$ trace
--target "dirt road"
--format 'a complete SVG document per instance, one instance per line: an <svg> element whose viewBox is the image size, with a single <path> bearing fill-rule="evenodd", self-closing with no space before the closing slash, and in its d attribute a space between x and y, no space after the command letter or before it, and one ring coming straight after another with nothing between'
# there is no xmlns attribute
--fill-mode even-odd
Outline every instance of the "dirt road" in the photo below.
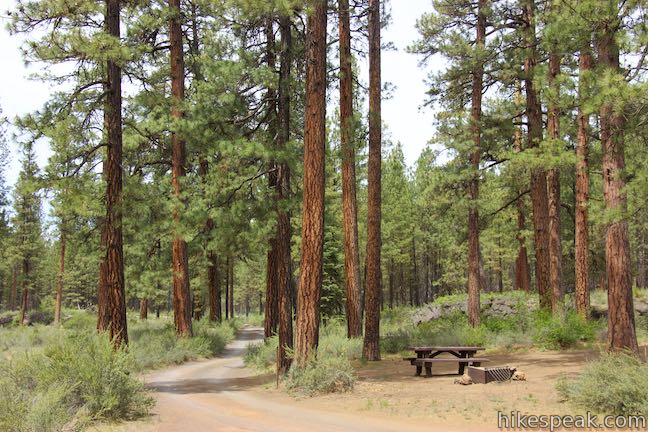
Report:
<svg viewBox="0 0 648 432"><path fill-rule="evenodd" d="M379 418L371 413L352 414L341 412L306 408L285 398L274 400L264 391L253 391L264 385L264 380L244 367L242 356L247 345L262 338L262 330L257 328L246 328L239 332L238 338L228 346L223 356L212 360L190 363L155 373L146 377L147 385L152 391L157 403L151 418L111 428L110 430L129 431L183 432L214 431L223 432L246 431L272 432L307 431L311 432L348 431L369 432L414 431L453 431L446 425L436 428L428 422L415 422L411 419Z"/></svg>

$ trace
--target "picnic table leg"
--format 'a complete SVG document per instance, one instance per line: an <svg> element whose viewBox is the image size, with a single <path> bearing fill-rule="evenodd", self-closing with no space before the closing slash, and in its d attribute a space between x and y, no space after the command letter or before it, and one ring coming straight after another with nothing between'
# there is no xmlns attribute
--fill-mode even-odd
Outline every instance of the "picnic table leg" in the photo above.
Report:
<svg viewBox="0 0 648 432"><path fill-rule="evenodd" d="M418 366L417 364L416 369L416 376L420 376L422 372L422 366Z"/></svg>
<svg viewBox="0 0 648 432"><path fill-rule="evenodd" d="M432 364L428 363L425 366L426 377L432 377Z"/></svg>

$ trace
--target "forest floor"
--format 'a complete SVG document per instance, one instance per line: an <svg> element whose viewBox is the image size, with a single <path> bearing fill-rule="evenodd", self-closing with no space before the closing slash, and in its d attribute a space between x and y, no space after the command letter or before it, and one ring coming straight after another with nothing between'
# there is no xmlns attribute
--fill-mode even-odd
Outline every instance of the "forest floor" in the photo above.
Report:
<svg viewBox="0 0 648 432"><path fill-rule="evenodd" d="M378 363L356 364L358 379L352 392L304 398L296 398L275 387L274 375L260 375L243 365L242 357L248 344L262 339L262 329L248 327L243 329L221 358L185 364L153 373L144 377L157 402L152 414L148 419L117 425L100 425L91 430L100 431L325 431L482 431L497 430L497 411L508 413L515 411L530 414L580 414L560 401L554 385L561 377L576 375L590 361L596 358L597 353L592 351L549 352L545 351L500 354L487 353L492 365L514 365L526 374L528 381L466 386L453 384L456 376L442 375L453 371L451 366L439 367L435 372L441 374L430 378L414 377L414 367L396 357L390 357Z"/></svg>

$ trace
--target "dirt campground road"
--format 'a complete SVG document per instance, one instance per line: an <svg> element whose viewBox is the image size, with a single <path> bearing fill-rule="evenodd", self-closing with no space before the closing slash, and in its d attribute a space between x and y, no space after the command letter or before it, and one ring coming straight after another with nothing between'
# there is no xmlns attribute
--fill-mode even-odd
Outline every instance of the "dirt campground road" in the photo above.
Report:
<svg viewBox="0 0 648 432"><path fill-rule="evenodd" d="M156 401L152 416L144 420L114 426L102 425L96 431L154 431L164 432L187 431L251 431L276 432L303 431L414 432L497 431L497 411L508 412L512 410L536 414L565 414L565 407L560 404L553 388L559 376L579 370L592 353L539 353L516 356L516 364L532 378L527 382L466 386L454 385L452 376L440 376L429 379L413 376L413 367L395 358L359 367L359 380L353 392L309 398L296 399L275 388L273 376L259 376L253 371L244 367L242 357L248 344L262 340L262 328L244 328L220 358L191 363L156 372L146 377L146 383ZM511 364L505 356L490 356L494 364Z"/></svg>

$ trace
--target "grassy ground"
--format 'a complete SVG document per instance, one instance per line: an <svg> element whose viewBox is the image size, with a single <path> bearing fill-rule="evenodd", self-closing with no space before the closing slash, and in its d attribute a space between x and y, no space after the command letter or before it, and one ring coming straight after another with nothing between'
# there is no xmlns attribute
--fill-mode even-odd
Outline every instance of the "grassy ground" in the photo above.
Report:
<svg viewBox="0 0 648 432"><path fill-rule="evenodd" d="M0 403L0 430L23 431L77 430L84 428L88 423L99 420L129 419L146 414L152 403L136 374L151 369L195 359L210 357L220 353L232 338L241 322L236 320L220 325L209 324L206 320L194 322L194 337L190 339L176 339L172 320L166 317L144 321L129 317L129 333L130 343L128 349L114 353L106 336L97 335L95 328L96 315L83 311L68 310L63 313L67 318L61 326L36 325L27 327L17 326L0 329Z"/></svg>

